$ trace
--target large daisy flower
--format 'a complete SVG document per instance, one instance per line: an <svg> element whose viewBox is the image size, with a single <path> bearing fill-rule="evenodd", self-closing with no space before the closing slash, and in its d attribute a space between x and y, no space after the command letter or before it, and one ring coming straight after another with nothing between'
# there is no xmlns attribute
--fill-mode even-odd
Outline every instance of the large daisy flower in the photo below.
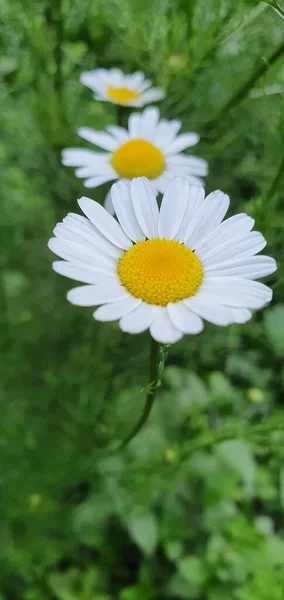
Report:
<svg viewBox="0 0 284 600"><path fill-rule="evenodd" d="M267 244L261 233L251 231L255 221L245 214L235 215L222 222L229 206L229 196L217 190L205 198L203 188L189 185L187 179L176 177L168 186L159 209L153 189L146 177L134 179L130 186L120 181L112 187L112 199L118 221L113 217L98 203L88 198L82 198L78 201L85 217L70 213L54 230L55 237L49 241L49 248L64 260L52 263L54 270L63 275L86 284L71 290L67 295L68 300L75 305L90 307L99 306L94 313L94 318L100 321L119 320L120 328L125 332L136 334L149 328L152 337L159 342L168 344L179 341L184 334L197 334L203 330L203 319L220 326L249 321L252 312L265 306L272 299L272 291L268 286L254 280L275 272L276 264L273 258L257 255Z"/></svg>
<svg viewBox="0 0 284 600"><path fill-rule="evenodd" d="M150 180L156 192L164 193L168 183L175 175L186 176L191 184L198 185L203 185L201 177L207 174L207 162L200 158L183 154L183 150L198 143L200 137L195 133L186 133L178 135L182 123L178 120L168 121L159 119L159 110L155 107L149 107L139 114L135 113L131 114L128 121L128 129L115 126L106 126L106 132L96 131L86 127L81 128L77 131L81 137L105 150L105 152L98 152L86 149L67 149L63 151L63 165L77 167L75 171L76 176L83 178L85 187L94 188L106 182L117 179L131 180L135 177L144 176ZM111 211L111 207L108 202L106 209Z"/></svg>
<svg viewBox="0 0 284 600"><path fill-rule="evenodd" d="M140 72L136 72L130 75L126 75L119 69L115 68L108 70L100 68L94 70L81 73L80 81L94 92L95 99L102 101L107 101L116 104L125 106L140 107L150 103L155 102L164 98L164 91L160 88L152 88L152 81L145 78L144 74Z"/></svg>

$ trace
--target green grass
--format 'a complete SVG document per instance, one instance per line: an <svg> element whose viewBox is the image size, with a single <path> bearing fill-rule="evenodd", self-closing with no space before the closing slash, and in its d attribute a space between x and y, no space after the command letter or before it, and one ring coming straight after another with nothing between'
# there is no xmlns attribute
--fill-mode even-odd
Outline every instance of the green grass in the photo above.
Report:
<svg viewBox="0 0 284 600"><path fill-rule="evenodd" d="M151 600L188 598L203 600L282 600L284 591L284 564L283 519L284 492L282 415L284 338L283 203L283 154L284 120L283 97L273 86L284 89L283 14L266 3L249 0L136 0L57 0L1 1L2 50L0 59L1 157L1 329L0 446L1 522L0 593L3 600ZM273 304L245 325L222 328L206 325L203 334L185 338L170 349L162 386L147 426L126 451L111 455L111 448L127 435L141 413L147 379L149 352L149 335L129 336L120 332L116 324L99 324L92 319L92 310L70 306L65 297L71 283L52 272L47 242L55 225L69 211L76 211L76 199L85 193L81 182L59 162L62 148L81 144L75 129L84 125L101 129L116 119L113 106L93 101L91 92L78 83L82 70L115 65L128 72L140 69L166 90L166 97L159 107L164 118L181 118L184 131L198 131L202 138L195 152L210 162L207 191L219 188L231 196L231 213L248 212L269 241L266 253L277 258L278 272L267 280L274 290ZM88 194L102 203L108 186L103 186Z"/></svg>

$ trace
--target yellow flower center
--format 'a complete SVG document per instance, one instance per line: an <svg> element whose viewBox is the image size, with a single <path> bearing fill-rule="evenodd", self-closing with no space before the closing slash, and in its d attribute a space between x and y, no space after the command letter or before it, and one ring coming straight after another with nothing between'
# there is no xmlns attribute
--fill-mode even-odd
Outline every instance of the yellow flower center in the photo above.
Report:
<svg viewBox="0 0 284 600"><path fill-rule="evenodd" d="M122 104L122 105L131 103L134 100L140 99L142 95L140 92L132 90L126 87L118 87L108 86L107 89L107 93L108 95L115 103Z"/></svg>
<svg viewBox="0 0 284 600"><path fill-rule="evenodd" d="M179 242L163 239L153 238L153 239L137 243L124 253L118 262L117 271L122 284L132 296L139 298L149 304L165 306L169 303L179 301L194 295L202 282L203 274L203 269L200 261L194 253Z"/></svg>
<svg viewBox="0 0 284 600"><path fill-rule="evenodd" d="M144 176L150 179L157 178L163 171L165 167L165 160L161 151L153 144L143 139L133 139L120 146L113 154L111 160L112 165L120 177L131 179L135 177Z"/></svg>

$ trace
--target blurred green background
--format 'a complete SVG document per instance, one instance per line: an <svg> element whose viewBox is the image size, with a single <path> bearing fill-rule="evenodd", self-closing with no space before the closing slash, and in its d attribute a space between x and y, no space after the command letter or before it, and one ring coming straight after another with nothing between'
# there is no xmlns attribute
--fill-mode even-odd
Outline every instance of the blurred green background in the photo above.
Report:
<svg viewBox="0 0 284 600"><path fill-rule="evenodd" d="M240 600L284 600L284 543L283 539L284 475L284 419L282 407L284 388L283 220L284 114L283 10L280 5L246 0L1 0L0 106L1 110L1 272L0 505L0 600L157 600L161 599ZM100 128L116 121L114 106L93 101L91 92L78 83L81 71L96 68L118 66L127 72L142 70L168 92L160 106L163 117L182 119L184 131L198 131L202 137L195 153L210 162L207 192L219 188L231 195L231 213L246 211L268 239L267 253L277 258L279 269L268 281L275 291L272 305L243 326L215 327L207 324L201 336L188 336L171 348L162 384L148 425L123 453L110 454L109 450L128 433L141 412L147 379L149 335L129 336L120 332L116 324L99 324L92 319L92 310L70 306L65 296L72 283L51 271L52 256L46 245L54 226L69 211L77 212L76 199L85 193L81 181L59 163L63 147L83 145L76 133L77 126ZM90 196L102 202L108 187L88 191Z"/></svg>

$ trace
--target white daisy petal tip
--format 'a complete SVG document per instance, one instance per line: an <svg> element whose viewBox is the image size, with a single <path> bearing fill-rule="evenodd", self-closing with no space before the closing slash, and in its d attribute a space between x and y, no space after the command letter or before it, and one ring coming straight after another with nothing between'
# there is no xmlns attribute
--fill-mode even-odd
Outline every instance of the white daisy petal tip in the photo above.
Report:
<svg viewBox="0 0 284 600"><path fill-rule="evenodd" d="M169 345L177 342L183 338L183 332L175 326L170 318L166 308L158 307L157 311L151 324L149 328L152 337L159 343Z"/></svg>
<svg viewBox="0 0 284 600"><path fill-rule="evenodd" d="M275 273L278 268L277 261L273 258L271 257L267 257L270 258L270 269L269 273L266 273L269 275Z"/></svg>
<svg viewBox="0 0 284 600"><path fill-rule="evenodd" d="M132 245L130 238L125 234L120 224L97 202L85 197L79 199L78 203L81 209L88 218L100 233L102 235L108 238L111 243L121 249L126 250Z"/></svg>
<svg viewBox="0 0 284 600"><path fill-rule="evenodd" d="M76 200L79 206L83 213L85 213L84 207L85 208L86 208L96 202L96 201L86 196L83 196Z"/></svg>
<svg viewBox="0 0 284 600"><path fill-rule="evenodd" d="M159 343L168 344L177 343L185 334L194 335L202 332L205 320L219 326L247 323L254 311L267 307L272 298L272 289L255 279L272 274L278 267L273 258L259 254L266 242L261 233L252 230L253 220L244 213L225 219L229 201L228 196L218 191L204 198L204 191L197 187L190 186L185 178L177 177L168 186L159 210L152 184L144 177L137 177L129 184L121 181L113 186L111 192L116 218L112 217L101 205L87 197L79 198L78 203L85 216L70 213L54 229L54 237L49 240L48 247L62 260L53 262L53 268L57 273L84 284L69 291L67 297L72 304L83 307L97 307L93 317L99 321L118 321L122 331L132 334L137 334L148 329L152 337ZM182 237L182 231L186 231L186 237Z"/></svg>

